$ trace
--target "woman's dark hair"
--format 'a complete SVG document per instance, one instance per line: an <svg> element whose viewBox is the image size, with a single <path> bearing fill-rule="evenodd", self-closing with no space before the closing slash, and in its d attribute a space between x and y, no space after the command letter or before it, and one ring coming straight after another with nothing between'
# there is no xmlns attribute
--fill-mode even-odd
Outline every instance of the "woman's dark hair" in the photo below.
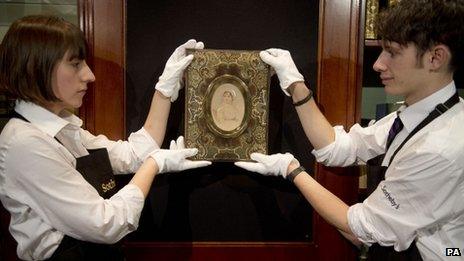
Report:
<svg viewBox="0 0 464 261"><path fill-rule="evenodd" d="M452 72L461 67L464 60L463 52L464 48L464 0L402 0L397 4L381 13L377 22L377 30L379 35L383 41L392 41L404 46L410 43L414 43L418 50L418 56L420 57L429 49L438 44L443 44L449 47L452 55L450 63L450 68Z"/></svg>
<svg viewBox="0 0 464 261"><path fill-rule="evenodd" d="M81 30L73 24L59 17L51 16L36 15L34 16L27 16L17 20L13 23L7 32L0 46L0 88L4 89L15 98L40 104L59 100L54 94L52 88L52 73L58 61L62 59L67 51L69 54L70 60L75 59L85 59L86 53L86 47L85 38Z"/></svg>

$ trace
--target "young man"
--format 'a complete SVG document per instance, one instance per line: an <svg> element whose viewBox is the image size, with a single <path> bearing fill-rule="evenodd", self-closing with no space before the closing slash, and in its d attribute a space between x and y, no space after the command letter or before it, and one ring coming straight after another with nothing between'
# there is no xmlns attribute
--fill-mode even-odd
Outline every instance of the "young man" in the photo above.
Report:
<svg viewBox="0 0 464 261"><path fill-rule="evenodd" d="M403 1L384 12L379 18L378 31L382 38L383 50L373 67L378 72L388 94L404 96L406 105L366 129L355 123L348 133L340 126L332 127L319 110L287 50L269 49L261 53L261 58L275 69L284 92L292 98L305 132L315 149L313 153L318 161L329 166L348 166L361 161L365 162L376 157L384 157L381 165L386 169L385 178L371 195L362 203L348 206L319 184L301 168L297 160L290 154L277 154L273 155L251 154L256 163L238 162L237 166L264 174L280 175L293 181L317 212L356 245L364 244L369 246L376 244L369 256L373 261L390 257L393 261L405 257L410 260L444 260L446 248L464 248L464 163L462 159L464 153L464 101L457 96L453 75L457 68L462 68L464 27L464 0L409 0ZM386 252L378 245L394 247ZM375 255L381 250L381 256Z"/></svg>

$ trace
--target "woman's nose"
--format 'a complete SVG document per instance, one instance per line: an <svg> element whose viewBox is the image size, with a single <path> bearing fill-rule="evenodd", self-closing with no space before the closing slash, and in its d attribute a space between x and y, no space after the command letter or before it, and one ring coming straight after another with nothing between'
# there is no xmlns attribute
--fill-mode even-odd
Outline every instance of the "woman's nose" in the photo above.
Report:
<svg viewBox="0 0 464 261"><path fill-rule="evenodd" d="M83 80L87 82L94 82L96 78L95 77L95 76L89 66L85 63L85 65L83 69L84 70L83 73Z"/></svg>

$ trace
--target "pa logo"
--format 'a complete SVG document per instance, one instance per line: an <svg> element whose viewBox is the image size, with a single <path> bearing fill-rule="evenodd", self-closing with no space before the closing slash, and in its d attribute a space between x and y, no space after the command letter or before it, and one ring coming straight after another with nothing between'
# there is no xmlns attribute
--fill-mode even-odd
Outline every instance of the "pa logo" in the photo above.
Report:
<svg viewBox="0 0 464 261"><path fill-rule="evenodd" d="M446 256L461 256L461 252L459 248L446 248Z"/></svg>

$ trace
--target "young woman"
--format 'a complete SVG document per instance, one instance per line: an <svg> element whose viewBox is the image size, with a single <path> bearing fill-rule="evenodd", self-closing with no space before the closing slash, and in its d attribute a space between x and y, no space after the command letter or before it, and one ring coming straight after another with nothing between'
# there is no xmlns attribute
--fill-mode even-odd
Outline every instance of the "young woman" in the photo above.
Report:
<svg viewBox="0 0 464 261"><path fill-rule="evenodd" d="M183 71L194 57L185 55L185 48L203 48L203 43L190 40L176 49L166 64L165 69L159 80L145 124L138 132L131 133L127 141L111 141L102 135L96 136L81 128L82 120L69 112L80 107L89 83L95 81L95 77L85 61L86 46L83 34L76 26L60 18L49 16L29 16L15 21L6 34L0 46L0 86L17 98L14 115L4 128L0 136L0 198L3 205L11 214L9 230L18 244L17 253L21 259L34 260L51 258L58 260L83 260L100 258L123 259L118 247L113 244L136 228L144 202L156 174L177 171L209 165L210 161L194 162L185 159L196 154L196 149L185 149L182 138L172 142L170 151L158 148L163 141L171 102L177 98ZM113 173L135 173L131 181L117 192Z"/></svg>

